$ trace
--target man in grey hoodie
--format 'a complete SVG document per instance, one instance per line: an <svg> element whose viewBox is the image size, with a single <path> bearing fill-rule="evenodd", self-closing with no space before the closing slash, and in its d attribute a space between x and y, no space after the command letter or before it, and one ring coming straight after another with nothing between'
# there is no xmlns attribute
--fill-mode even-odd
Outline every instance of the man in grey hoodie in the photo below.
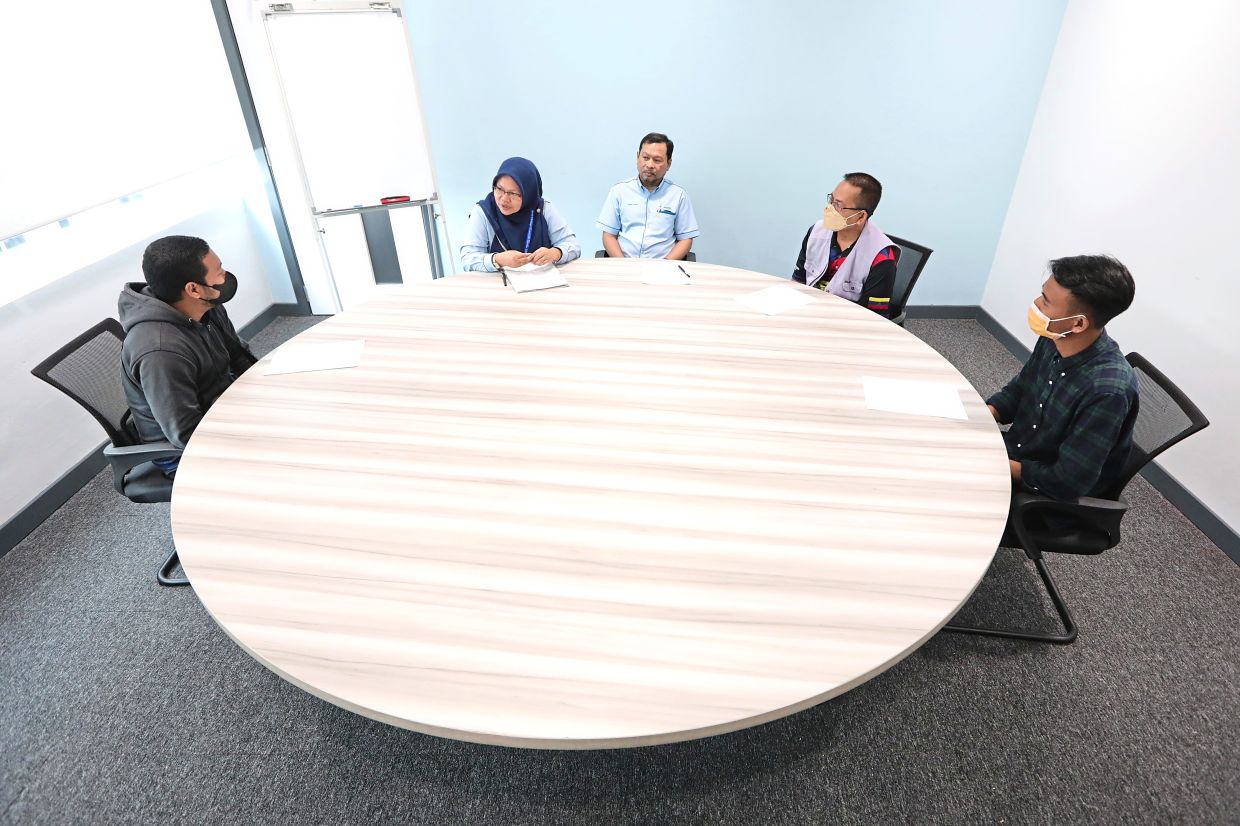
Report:
<svg viewBox="0 0 1240 826"><path fill-rule="evenodd" d="M237 278L223 269L221 261L204 240L189 236L166 236L149 244L141 261L145 282L126 283L118 300L119 318L126 334L122 349L123 386L138 436L143 443L167 441L182 449L211 405L237 377L257 361L247 345L239 337L223 306L237 291ZM166 474L174 474L178 458L157 462Z"/></svg>

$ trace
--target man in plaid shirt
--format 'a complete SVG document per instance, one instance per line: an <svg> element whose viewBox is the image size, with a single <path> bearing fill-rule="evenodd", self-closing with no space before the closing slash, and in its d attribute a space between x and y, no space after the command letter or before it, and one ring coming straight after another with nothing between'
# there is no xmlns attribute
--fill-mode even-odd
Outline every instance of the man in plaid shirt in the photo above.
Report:
<svg viewBox="0 0 1240 826"><path fill-rule="evenodd" d="M1138 404L1138 388L1135 375L1116 342L1107 335L1104 325L1131 305L1136 288L1127 267L1109 256L1076 256L1050 261L1050 275L1028 312L1029 325L1041 337L1021 371L987 402L996 422L1012 425L1004 435L1014 482L1058 500L1071 500L1083 496L1117 497L1116 486L1130 452Z"/></svg>

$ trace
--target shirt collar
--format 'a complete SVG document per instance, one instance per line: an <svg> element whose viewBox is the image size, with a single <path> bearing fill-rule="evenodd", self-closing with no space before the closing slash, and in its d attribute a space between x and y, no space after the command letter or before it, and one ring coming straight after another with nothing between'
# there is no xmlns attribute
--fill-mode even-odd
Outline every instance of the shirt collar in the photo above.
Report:
<svg viewBox="0 0 1240 826"><path fill-rule="evenodd" d="M639 191L652 197L662 194L671 183L665 176L654 191L647 190L642 183L639 176L635 176L632 180Z"/></svg>
<svg viewBox="0 0 1240 826"><path fill-rule="evenodd" d="M1105 330L1094 343L1084 350L1067 358L1059 357L1059 367L1065 371L1070 370L1088 363L1114 345Z"/></svg>

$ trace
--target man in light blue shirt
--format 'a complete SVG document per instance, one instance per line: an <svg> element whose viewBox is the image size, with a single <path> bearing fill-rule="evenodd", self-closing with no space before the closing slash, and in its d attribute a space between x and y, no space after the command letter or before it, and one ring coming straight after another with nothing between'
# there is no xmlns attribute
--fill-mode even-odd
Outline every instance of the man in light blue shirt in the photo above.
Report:
<svg viewBox="0 0 1240 826"><path fill-rule="evenodd" d="M614 185L609 192L596 223L602 234L603 245L609 257L666 258L682 261L691 250L694 239L701 233L687 192L664 177L671 164L674 144L665 134L651 133L641 139L637 160L638 176Z"/></svg>

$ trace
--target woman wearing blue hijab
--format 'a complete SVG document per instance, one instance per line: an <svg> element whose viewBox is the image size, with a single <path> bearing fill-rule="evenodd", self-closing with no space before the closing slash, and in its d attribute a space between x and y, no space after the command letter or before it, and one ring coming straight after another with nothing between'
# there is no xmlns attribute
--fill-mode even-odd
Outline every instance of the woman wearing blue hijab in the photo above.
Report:
<svg viewBox="0 0 1240 826"><path fill-rule="evenodd" d="M527 264L563 264L580 257L580 247L571 228L543 195L541 176L533 163L524 158L514 157L504 161L493 179L491 192L471 210L465 241L461 248L462 263L466 271L496 272L500 267L515 268Z"/></svg>

